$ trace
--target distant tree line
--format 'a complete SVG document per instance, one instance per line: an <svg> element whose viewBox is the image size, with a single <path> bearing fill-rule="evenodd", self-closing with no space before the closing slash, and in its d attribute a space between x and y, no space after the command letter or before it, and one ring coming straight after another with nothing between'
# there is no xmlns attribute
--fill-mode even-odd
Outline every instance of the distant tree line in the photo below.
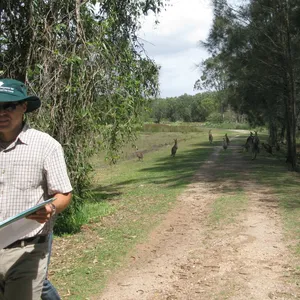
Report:
<svg viewBox="0 0 300 300"><path fill-rule="evenodd" d="M153 122L158 123L165 121L174 122L178 121L189 122L206 122L206 121L214 123L233 122L246 122L246 117L235 113L230 109L230 105L224 105L221 92L205 92L192 95L185 94L177 97L159 98L152 101L151 109L149 115Z"/></svg>

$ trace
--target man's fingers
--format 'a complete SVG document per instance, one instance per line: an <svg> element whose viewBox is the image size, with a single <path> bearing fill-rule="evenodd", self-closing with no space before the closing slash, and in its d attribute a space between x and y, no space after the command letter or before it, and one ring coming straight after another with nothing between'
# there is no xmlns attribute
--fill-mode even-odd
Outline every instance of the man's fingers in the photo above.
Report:
<svg viewBox="0 0 300 300"><path fill-rule="evenodd" d="M40 223L44 223L48 221L51 217L51 215L52 211L51 206L47 205L46 206L40 209L34 213L26 217L29 219L34 220Z"/></svg>
<svg viewBox="0 0 300 300"><path fill-rule="evenodd" d="M39 210L34 213L37 215L46 215L47 213L47 211L45 210Z"/></svg>
<svg viewBox="0 0 300 300"><path fill-rule="evenodd" d="M38 214L34 213L36 214L32 214L28 216L27 215L27 219L35 220L36 221L40 223L44 223L48 221L50 218L52 216L48 213L44 214Z"/></svg>

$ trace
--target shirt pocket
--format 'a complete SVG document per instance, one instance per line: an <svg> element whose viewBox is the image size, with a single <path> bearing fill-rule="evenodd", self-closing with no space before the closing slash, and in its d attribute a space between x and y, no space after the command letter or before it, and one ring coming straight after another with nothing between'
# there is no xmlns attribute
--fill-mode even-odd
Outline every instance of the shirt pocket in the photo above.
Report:
<svg viewBox="0 0 300 300"><path fill-rule="evenodd" d="M24 190L35 189L42 184L42 170L39 168L40 167L32 162L14 162L11 166L11 185L15 188L20 190Z"/></svg>

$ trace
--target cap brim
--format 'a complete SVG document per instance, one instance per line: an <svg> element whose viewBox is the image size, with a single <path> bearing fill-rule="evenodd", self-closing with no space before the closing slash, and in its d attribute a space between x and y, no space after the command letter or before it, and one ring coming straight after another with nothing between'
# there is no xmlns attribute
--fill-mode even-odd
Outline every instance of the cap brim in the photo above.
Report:
<svg viewBox="0 0 300 300"><path fill-rule="evenodd" d="M27 108L26 113L29 112L31 112L37 109L41 106L41 100L36 96L30 96L26 98L22 101L26 101L27 103Z"/></svg>
<svg viewBox="0 0 300 300"><path fill-rule="evenodd" d="M39 108L41 104L41 100L36 96L20 97L16 96L13 94L1 92L0 95L0 103L3 102L15 102L26 101L27 103L27 108L26 113L29 112L31 112Z"/></svg>

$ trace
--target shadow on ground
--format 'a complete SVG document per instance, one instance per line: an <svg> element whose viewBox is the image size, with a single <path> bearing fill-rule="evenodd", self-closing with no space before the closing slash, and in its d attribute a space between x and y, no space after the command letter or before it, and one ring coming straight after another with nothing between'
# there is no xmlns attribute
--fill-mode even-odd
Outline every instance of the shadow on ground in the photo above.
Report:
<svg viewBox="0 0 300 300"><path fill-rule="evenodd" d="M215 170L213 177L209 177L204 174L200 177L202 181L213 181L221 184L225 181L234 181L235 186L239 187L239 181L252 180L262 181L265 184L274 184L274 182L284 186L284 188L292 189L299 185L297 176L294 181L289 177L284 176L288 167L282 153L275 153L273 156L261 149L256 159L252 161L250 152L246 152L243 146L245 142L245 136L232 139L227 150L224 150L220 141L215 141L212 145L207 142L194 144L193 150L183 151L179 149L175 157L169 156L165 156L157 159L151 167L141 168L140 172L153 173L147 178L142 176L133 180L120 182L117 184L94 188L96 201L107 201L116 199L121 195L120 191L122 187L130 185L149 184L154 184L176 188L185 185L190 182L199 180L199 176L194 176L196 172L205 172L205 168L200 168L204 163ZM290 202L290 207L300 206L300 202L296 200ZM226 188L221 192L227 193Z"/></svg>

